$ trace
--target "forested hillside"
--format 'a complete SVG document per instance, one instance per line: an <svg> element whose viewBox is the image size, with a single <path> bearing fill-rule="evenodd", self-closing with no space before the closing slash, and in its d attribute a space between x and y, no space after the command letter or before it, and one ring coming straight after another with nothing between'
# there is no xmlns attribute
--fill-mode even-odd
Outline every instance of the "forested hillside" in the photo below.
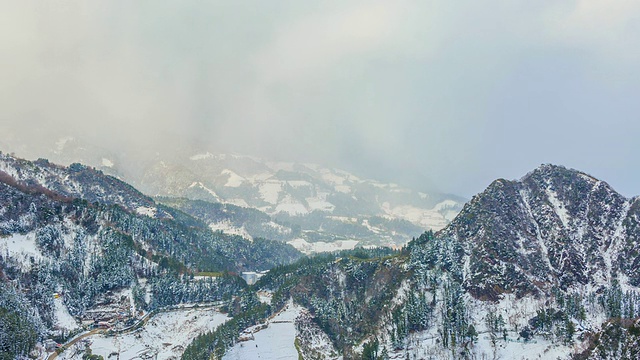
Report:
<svg viewBox="0 0 640 360"><path fill-rule="evenodd" d="M50 164L45 160L30 162L0 154L0 279L2 290L1 316L7 320L0 333L0 348L7 350L11 357L28 354L36 342L52 336L61 340L80 327L80 320L88 319L95 306L119 302L119 296L130 298L131 306L123 306L119 311L134 319L138 312L180 303L219 301L231 297L246 286L236 275L242 270L265 270L277 265L294 261L300 257L300 253L290 246L279 242L261 239L250 241L241 237L212 231L202 222L180 211L158 204L123 182L81 165L75 165L68 168ZM192 279L199 272L218 274L215 278ZM25 339L16 344L9 339ZM18 302L21 306L9 306Z"/></svg>
<svg viewBox="0 0 640 360"><path fill-rule="evenodd" d="M474 197L450 225L439 233L427 232L412 241L400 252L364 249L315 257L273 269L255 285L255 290L271 292L271 314L291 299L309 312L296 320L296 348L302 358L384 359L393 358L424 359L540 358L585 359L634 359L638 357L637 320L640 316L640 290L637 286L635 261L638 253L638 199L625 199L605 183L581 172L556 166L544 165L517 181L497 180L484 192ZM225 336L214 332L211 338L200 338L191 348L206 349L199 354L214 354L219 358L238 341L238 334L232 331ZM214 347L207 340L225 338ZM183 359L206 358L188 356Z"/></svg>

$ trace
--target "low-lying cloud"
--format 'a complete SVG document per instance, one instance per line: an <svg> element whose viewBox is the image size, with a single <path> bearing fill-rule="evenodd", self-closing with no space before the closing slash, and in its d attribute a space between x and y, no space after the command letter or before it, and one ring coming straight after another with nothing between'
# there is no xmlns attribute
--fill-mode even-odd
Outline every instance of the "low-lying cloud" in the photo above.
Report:
<svg viewBox="0 0 640 360"><path fill-rule="evenodd" d="M542 162L553 162L584 170L604 179L627 195L640 194L637 136L640 131L640 71L637 65L640 58L640 4L636 1L533 1L458 2L440 1L332 1L315 4L297 1L139 1L91 1L5 2L0 17L0 111L0 146L11 136L23 139L21 150L33 156L61 136L76 136L109 149L144 156L187 146L251 154L285 160L311 161L348 169L365 176L401 182L420 187L435 186L444 191L471 196L497 177L516 178Z"/></svg>

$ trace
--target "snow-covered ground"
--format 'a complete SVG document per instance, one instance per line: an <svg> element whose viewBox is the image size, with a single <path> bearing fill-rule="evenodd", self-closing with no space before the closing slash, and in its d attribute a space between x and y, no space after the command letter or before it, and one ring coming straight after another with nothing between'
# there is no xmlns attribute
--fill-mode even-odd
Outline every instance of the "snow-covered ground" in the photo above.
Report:
<svg viewBox="0 0 640 360"><path fill-rule="evenodd" d="M229 187L237 187L241 185L245 180L244 178L231 170L227 169L226 169L222 171L222 175L227 175L228 177L227 181L224 186Z"/></svg>
<svg viewBox="0 0 640 360"><path fill-rule="evenodd" d="M420 208L410 205L405 205L393 206L387 202L384 202L381 207L386 214L392 218L403 219L420 226L437 231L443 229L457 214L457 212L452 210L447 210L444 215L434 209L428 209Z"/></svg>
<svg viewBox="0 0 640 360"><path fill-rule="evenodd" d="M345 250L350 250L354 249L359 242L356 240L340 240L330 243L319 241L321 242L308 242L303 239L299 238L287 242L302 253L307 254Z"/></svg>
<svg viewBox="0 0 640 360"><path fill-rule="evenodd" d="M55 326L64 329L69 330L73 330L79 327L79 325L76 321L70 314L67 308L63 303L62 298L54 298L55 318Z"/></svg>
<svg viewBox="0 0 640 360"><path fill-rule="evenodd" d="M212 330L229 319L227 316L212 309L187 309L185 310L175 310L152 317L143 328L130 333L110 337L103 335L94 335L87 338L92 342L90 346L93 354L102 355L106 360L111 353L119 353L119 359L178 359L183 352L185 347L198 335ZM81 359L84 352L84 345L76 344L60 355L58 359Z"/></svg>
<svg viewBox="0 0 640 360"><path fill-rule="evenodd" d="M549 359L566 359L575 350L570 346L566 346L542 339L537 337L531 341L526 343L516 340L518 334L514 333L509 333L506 342L500 337L494 349L488 334L480 334L476 344L469 349L472 354L471 358L484 359L518 360ZM451 349L444 349L439 342L440 336L429 331L411 334L407 342L407 349L397 350L393 350L389 352L389 359L406 359L408 354L411 359L451 359Z"/></svg>
<svg viewBox="0 0 640 360"><path fill-rule="evenodd" d="M157 208L153 207L150 207L142 206L137 208L136 207L136 212L141 215L144 215L153 218L155 218L157 213Z"/></svg>
<svg viewBox="0 0 640 360"><path fill-rule="evenodd" d="M301 203L296 200L290 195L286 195L281 199L279 200L275 208L274 213L287 213L294 216L301 215L305 215L309 213L306 207Z"/></svg>
<svg viewBox="0 0 640 360"><path fill-rule="evenodd" d="M233 348L229 349L223 358L225 360L237 360L260 359L265 360L298 359L298 354L294 343L296 335L295 322L296 317L300 314L301 307L289 303L283 311L269 321L268 325L265 329L259 330L251 336L246 336L247 340L238 343Z"/></svg>
<svg viewBox="0 0 640 360"><path fill-rule="evenodd" d="M101 163L102 161L102 165L106 167L110 167L110 168L114 166L114 162L111 160L106 158L102 158Z"/></svg>
<svg viewBox="0 0 640 360"><path fill-rule="evenodd" d="M193 182L189 187L189 189L196 188L202 189L203 190L211 196L214 200L219 202L221 200L217 193L204 185L202 182Z"/></svg>
<svg viewBox="0 0 640 360"><path fill-rule="evenodd" d="M280 194L282 190L282 184L277 181L269 181L260 185L259 189L262 199L266 202L270 204L277 204Z"/></svg>
<svg viewBox="0 0 640 360"><path fill-rule="evenodd" d="M25 269L29 269L31 266L31 259L37 261L43 258L42 254L36 246L35 237L35 233L32 232L27 234L13 234L7 237L0 237L0 252L3 256L8 254L11 257L19 261Z"/></svg>
<svg viewBox="0 0 640 360"><path fill-rule="evenodd" d="M213 231L221 231L227 234L236 235L243 237L249 240L253 241L253 238L247 231L244 227L237 227L232 224L229 220L223 220L225 221L215 222L209 223L209 228Z"/></svg>

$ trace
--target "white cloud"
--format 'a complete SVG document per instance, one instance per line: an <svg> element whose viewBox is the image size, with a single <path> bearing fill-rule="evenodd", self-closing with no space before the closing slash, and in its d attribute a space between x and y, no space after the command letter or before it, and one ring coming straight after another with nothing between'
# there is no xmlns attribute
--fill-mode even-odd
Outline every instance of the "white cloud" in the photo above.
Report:
<svg viewBox="0 0 640 360"><path fill-rule="evenodd" d="M267 82L291 81L302 82L323 76L327 71L331 71L344 57L365 55L369 51L379 51L397 38L404 12L406 9L404 1L386 1L384 2L365 2L343 8L333 8L318 12L310 13L278 29L264 47L257 53L255 61L261 80Z"/></svg>
<svg viewBox="0 0 640 360"><path fill-rule="evenodd" d="M638 46L640 31L640 1L634 0L612 0L608 1L594 0L579 0L569 3L559 3L549 7L547 14L547 33L550 38L561 42L564 46L580 48L606 61L635 61L640 59L640 52Z"/></svg>
<svg viewBox="0 0 640 360"><path fill-rule="evenodd" d="M577 0L573 1L497 0L493 1L409 0L387 1L345 0L315 2L295 1L206 1L156 2L56 0L45 2L15 1L4 4L0 22L0 126L33 141L32 148L50 138L71 135L132 152L198 143L218 150L254 153L262 156L337 164L374 176L406 168L426 169L437 182L470 196L478 177L465 175L470 168L485 172L485 180L504 175L496 170L509 161L495 161L495 157L512 154L501 149L526 146L530 164L553 161L584 143L601 144L601 138L618 139L587 150L616 157L637 158L638 146L614 153L615 144L634 144L629 137L637 131L630 119L637 123L639 71L640 0ZM609 135L594 134L578 123L599 124L604 117L617 125L601 129ZM541 148L534 142L536 130L538 139L554 139ZM554 157L537 160L545 149ZM6 132L0 131L0 143L5 143ZM42 136L33 136L39 128Z"/></svg>

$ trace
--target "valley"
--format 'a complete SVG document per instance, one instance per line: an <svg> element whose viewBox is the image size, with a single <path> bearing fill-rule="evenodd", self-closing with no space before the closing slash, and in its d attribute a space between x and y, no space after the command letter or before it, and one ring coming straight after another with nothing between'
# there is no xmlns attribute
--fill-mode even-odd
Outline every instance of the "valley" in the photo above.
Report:
<svg viewBox="0 0 640 360"><path fill-rule="evenodd" d="M32 162L1 154L2 211L0 215L1 293L2 320L12 325L0 335L19 339L10 350L37 358L83 359L118 358L201 359L286 358L323 359L542 359L549 358L602 359L637 354L640 302L637 243L640 236L639 199L622 197L606 183L581 172L554 165L543 165L518 180L499 179L469 201L455 218L440 231L428 230L401 247L385 247L349 238L330 241L272 240L233 231L233 223L256 224L256 218L274 229L282 229L281 222L261 210L180 197L147 197L126 183L80 163L65 167L42 160ZM57 344L67 344L54 355Z"/></svg>
<svg viewBox="0 0 640 360"><path fill-rule="evenodd" d="M0 360L640 360L640 65L640 0L498 1L280 1L146 1L2 1L0 23Z"/></svg>
<svg viewBox="0 0 640 360"><path fill-rule="evenodd" d="M152 158L143 160L115 153L73 137L68 136L56 140L47 145L49 150L43 155L53 162L68 165L79 162L125 181L157 201L179 209L207 223L214 231L218 229L230 234L236 234L249 239L259 237L291 243L304 253L341 249L327 244L318 247L306 244L320 242L330 244L337 240L357 241L361 246L401 246L426 229L439 230L445 227L461 209L465 198L435 191L418 190L397 184L362 178L346 171L310 163L274 161L253 156L192 150L182 150L159 154Z"/></svg>

